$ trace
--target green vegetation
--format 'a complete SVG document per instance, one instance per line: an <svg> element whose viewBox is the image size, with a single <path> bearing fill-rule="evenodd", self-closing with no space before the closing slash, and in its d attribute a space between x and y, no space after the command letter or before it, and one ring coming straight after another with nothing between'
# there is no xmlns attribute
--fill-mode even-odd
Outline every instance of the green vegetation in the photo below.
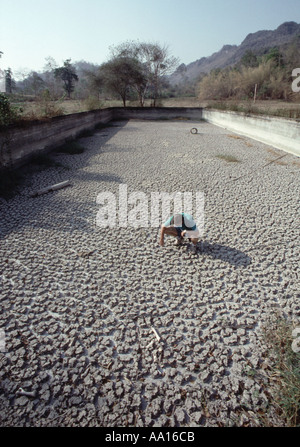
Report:
<svg viewBox="0 0 300 447"><path fill-rule="evenodd" d="M71 59L69 59L65 61L63 66L55 69L54 74L55 78L61 79L63 81L64 85L64 89L67 94L70 100L71 94L74 90L74 82L78 80L78 76L75 69L71 63Z"/></svg>
<svg viewBox="0 0 300 447"><path fill-rule="evenodd" d="M9 98L5 94L1 93L0 94L0 129L4 127L4 128L15 122L19 117L19 110L15 107L11 105Z"/></svg>
<svg viewBox="0 0 300 447"><path fill-rule="evenodd" d="M300 108L289 107L268 110L270 101L282 101L291 103L299 99L299 93L293 92L292 85L294 78L291 72L299 66L300 54L300 36L296 36L292 42L267 50L259 49L257 53L248 49L237 64L223 69L214 69L209 74L202 73L196 80L185 75L186 68L184 64L177 66L178 60L170 55L168 48L157 43L127 41L111 48L108 61L100 65L93 64L83 61L72 63L69 58L59 67L53 58L48 57L43 72L23 73L23 80L15 80L9 72L9 83L10 113L1 112L1 116L6 116L5 122L15 122L17 116L27 120L46 119L64 114L95 110L106 107L122 106L179 106L182 98L185 106L200 106L213 101L216 108L246 113L261 113L295 119L300 119ZM181 76L181 83L171 85L168 75L175 72ZM256 107L258 101L264 101L266 105L265 109Z"/></svg>
<svg viewBox="0 0 300 447"><path fill-rule="evenodd" d="M144 106L145 98L151 98L153 106L157 106L157 100L160 96L164 85L166 75L175 67L178 62L176 58L170 57L168 48L155 43L137 42L130 41L120 45L111 49L111 57L109 61L101 65L97 71L93 74L92 79L93 85L111 94L121 98L125 108L126 106L126 101L131 99L137 99L140 106Z"/></svg>
<svg viewBox="0 0 300 447"><path fill-rule="evenodd" d="M157 43L137 42L126 42L116 47L112 47L109 60L101 65L96 65L83 61L72 64L70 59L65 60L62 67L58 67L54 59L49 57L42 73L32 72L28 74L24 73L22 81L15 81L11 76L10 89L11 101L19 105L26 102L26 110L24 110L23 117L29 119L41 119L55 116L64 113L64 103L72 98L80 102L81 110L75 111L95 110L103 107L109 101L121 100L124 108L128 101L135 102L142 107L149 100L152 106L158 106L158 100L167 89L166 75L172 71L178 63L177 59L169 55L168 48ZM28 103L32 103L32 107L28 107Z"/></svg>
<svg viewBox="0 0 300 447"><path fill-rule="evenodd" d="M200 100L226 100L230 99L241 100L263 100L272 99L289 101L296 97L291 87L293 80L292 73L293 69L299 65L300 51L300 37L298 37L290 44L282 48L275 47L269 50L266 54L258 55L248 50L237 65L221 69L215 69L201 79L197 87L198 96Z"/></svg>

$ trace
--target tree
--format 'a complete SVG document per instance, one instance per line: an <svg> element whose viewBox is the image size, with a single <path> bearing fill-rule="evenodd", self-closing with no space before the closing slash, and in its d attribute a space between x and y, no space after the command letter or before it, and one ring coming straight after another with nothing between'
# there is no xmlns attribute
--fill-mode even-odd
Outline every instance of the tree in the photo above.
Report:
<svg viewBox="0 0 300 447"><path fill-rule="evenodd" d="M115 57L103 64L100 68L99 76L97 78L98 85L103 85L110 91L119 95L123 102L124 107L126 107L126 102L135 84L138 84L138 80L142 75L138 63L135 59L125 56L118 56L120 57Z"/></svg>
<svg viewBox="0 0 300 447"><path fill-rule="evenodd" d="M156 101L159 95L159 91L163 77L169 73L172 68L173 70L177 64L178 66L178 59L169 55L169 50L167 46L162 47L156 43L141 43L138 47L138 52L141 62L145 65L152 92L153 106L156 107Z"/></svg>
<svg viewBox="0 0 300 447"><path fill-rule="evenodd" d="M6 93L11 94L12 92L12 90L15 85L14 81L12 77L12 72L11 68L7 68L9 69L5 70L5 89Z"/></svg>
<svg viewBox="0 0 300 447"><path fill-rule="evenodd" d="M45 83L41 76L36 72L31 72L31 73L27 78L25 82L26 88L26 89L29 93L33 93L35 97L36 96L41 92L41 90L45 88Z"/></svg>
<svg viewBox="0 0 300 447"><path fill-rule="evenodd" d="M150 92L155 107L156 101L158 97L163 78L178 64L178 59L170 56L169 53L168 47L159 45L158 43L137 42L129 41L111 49L112 54L114 58L125 57L135 61L135 70L132 72L136 75L132 81L132 86L137 91L141 105L144 105L144 100L148 92Z"/></svg>
<svg viewBox="0 0 300 447"><path fill-rule="evenodd" d="M115 47L110 48L113 59L118 60L123 60L130 64L131 69L127 72L129 76L128 81L131 91L135 91L138 96L139 102L143 108L146 95L150 84L150 80L145 62L143 61L141 57L139 44L132 41L127 41Z"/></svg>
<svg viewBox="0 0 300 447"><path fill-rule="evenodd" d="M138 59L131 57L126 58L128 66L129 85L131 90L135 91L138 96L140 104L143 108L149 81L145 68L141 62Z"/></svg>
<svg viewBox="0 0 300 447"><path fill-rule="evenodd" d="M89 99L93 98L99 100L99 90L93 82L94 78L98 71L99 65L98 66L92 63L87 62L82 60L73 64L76 69L76 73L78 74L79 80L76 87L76 97L80 99Z"/></svg>
<svg viewBox="0 0 300 447"><path fill-rule="evenodd" d="M87 78L87 82L89 86L91 92L97 95L98 98L100 98L100 95L104 86L104 79L102 74L101 73L101 69L97 68L99 69L92 72L93 71L88 71L86 74Z"/></svg>
<svg viewBox="0 0 300 447"><path fill-rule="evenodd" d="M71 63L71 59L69 59L65 61L63 66L55 69L54 74L56 78L60 78L64 83L64 88L67 94L70 100L71 94L74 90L74 81L78 81L78 77L74 68Z"/></svg>
<svg viewBox="0 0 300 447"><path fill-rule="evenodd" d="M60 97L63 93L62 88L59 83L59 79L55 76L55 71L58 67L57 63L56 62L53 57L49 56L45 59L46 63L44 67L44 70L42 74L42 78L45 82L45 86L49 92L50 95L52 99L56 99Z"/></svg>

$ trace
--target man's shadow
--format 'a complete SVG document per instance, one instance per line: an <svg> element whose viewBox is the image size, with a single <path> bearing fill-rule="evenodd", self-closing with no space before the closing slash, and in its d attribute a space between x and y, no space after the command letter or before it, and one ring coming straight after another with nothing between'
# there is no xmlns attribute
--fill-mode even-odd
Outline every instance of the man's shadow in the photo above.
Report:
<svg viewBox="0 0 300 447"><path fill-rule="evenodd" d="M210 243L206 241L202 241L197 244L197 255L206 254L210 256L215 259L219 259L226 262L230 263L232 265L238 266L242 266L246 267L251 263L251 259L248 255L241 251L234 248L230 247L217 243Z"/></svg>

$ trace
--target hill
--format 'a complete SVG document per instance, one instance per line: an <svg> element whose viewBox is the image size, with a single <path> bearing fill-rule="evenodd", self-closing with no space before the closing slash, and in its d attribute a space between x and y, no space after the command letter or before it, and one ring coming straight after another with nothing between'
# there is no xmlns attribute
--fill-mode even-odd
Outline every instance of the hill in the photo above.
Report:
<svg viewBox="0 0 300 447"><path fill-rule="evenodd" d="M240 45L224 45L221 50L208 57L204 57L187 65L181 64L173 74L169 78L170 83L174 85L197 80L202 73L208 73L214 69L220 68L220 69L237 64L246 52L250 50L259 55L263 54L275 46L281 47L293 41L296 37L300 35L300 25L295 22L285 22L275 30L263 30L248 34Z"/></svg>

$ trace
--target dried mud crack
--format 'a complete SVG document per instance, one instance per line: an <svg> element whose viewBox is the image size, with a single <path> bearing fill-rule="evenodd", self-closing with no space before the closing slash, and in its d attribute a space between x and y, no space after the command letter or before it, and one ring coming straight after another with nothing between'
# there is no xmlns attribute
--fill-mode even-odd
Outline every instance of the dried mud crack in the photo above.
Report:
<svg viewBox="0 0 300 447"><path fill-rule="evenodd" d="M0 202L1 312L0 328L5 337L5 346L0 353L0 426L170 426L263 426L266 417L273 426L278 421L272 412L265 369L270 353L263 340L262 329L276 309L293 319L299 318L299 229L298 225L300 184L297 157L287 154L282 165L275 161L285 154L260 143L246 139L228 138L228 131L203 122L139 121L118 122L82 141L87 151L77 155L55 155L61 164L68 167L67 178L71 180L71 187L30 198L32 192L64 181L67 173L63 167L50 168L34 175L32 183L13 199ZM146 194L156 191L203 191L205 198L205 233L193 255L186 244L178 248L167 236L163 249L158 242L158 227L103 229L96 225L97 195L105 190L117 196L120 184L126 184L129 192L140 191ZM198 128L196 135L189 132L192 127Z"/></svg>

